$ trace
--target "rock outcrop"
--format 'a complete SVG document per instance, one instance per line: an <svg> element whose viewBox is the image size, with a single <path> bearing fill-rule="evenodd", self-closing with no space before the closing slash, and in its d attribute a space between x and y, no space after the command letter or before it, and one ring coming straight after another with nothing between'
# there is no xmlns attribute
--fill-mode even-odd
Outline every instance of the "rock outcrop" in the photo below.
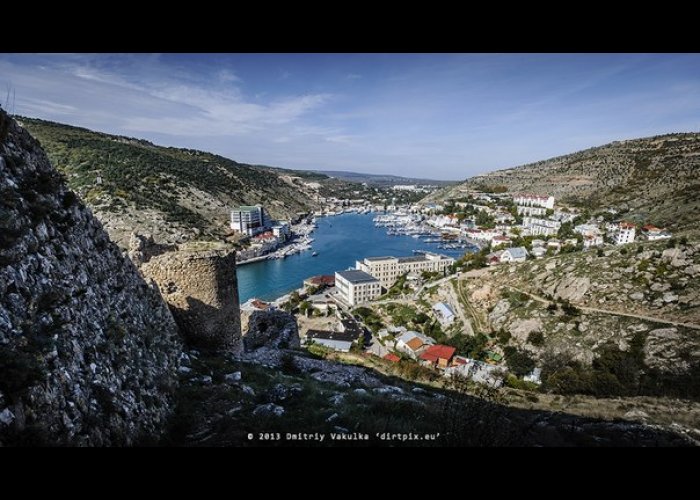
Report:
<svg viewBox="0 0 700 500"><path fill-rule="evenodd" d="M169 416L181 351L176 322L156 289L145 282L132 263L109 238L100 223L65 184L63 179L51 166L38 142L0 110L0 444L127 445L157 438Z"/></svg>
<svg viewBox="0 0 700 500"><path fill-rule="evenodd" d="M244 345L247 352L263 346L278 348L296 348L300 347L300 342L297 323L294 317L290 314L283 311L272 310L252 312L248 324L248 329L244 337Z"/></svg>

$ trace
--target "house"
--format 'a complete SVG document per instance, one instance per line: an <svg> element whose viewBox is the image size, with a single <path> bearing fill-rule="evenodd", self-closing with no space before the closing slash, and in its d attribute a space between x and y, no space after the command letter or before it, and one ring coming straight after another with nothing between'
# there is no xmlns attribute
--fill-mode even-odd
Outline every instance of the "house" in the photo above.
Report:
<svg viewBox="0 0 700 500"><path fill-rule="evenodd" d="M545 241L540 239L534 239L536 240L532 240L531 245L532 248L537 247L542 247L545 245Z"/></svg>
<svg viewBox="0 0 700 500"><path fill-rule="evenodd" d="M305 301L309 302L312 306L312 307L322 312L335 309L336 304L332 297L336 291L334 287L316 294L308 296Z"/></svg>
<svg viewBox="0 0 700 500"><path fill-rule="evenodd" d="M497 248L503 246L504 246L510 243L510 239L507 237L500 235L493 237L491 241L491 248Z"/></svg>
<svg viewBox="0 0 700 500"><path fill-rule="evenodd" d="M457 376L467 378L482 384L497 388L502 386L504 371L502 367L488 364L474 359L457 357L453 365L446 368L444 374L445 377Z"/></svg>
<svg viewBox="0 0 700 500"><path fill-rule="evenodd" d="M445 369L449 366L453 356L454 356L456 350L454 347L439 344L428 347L419 357L419 358L424 366L436 367L441 369Z"/></svg>
<svg viewBox="0 0 700 500"><path fill-rule="evenodd" d="M527 259L528 253L526 249L522 247L512 247L504 250L500 257L500 262L523 262Z"/></svg>
<svg viewBox="0 0 700 500"><path fill-rule="evenodd" d="M636 228L634 224L627 222L622 221L619 225L615 234L615 241L616 245L621 245L630 243L634 242L635 236L635 232Z"/></svg>
<svg viewBox="0 0 700 500"><path fill-rule="evenodd" d="M642 227L642 233L646 236L647 240L652 241L671 238L672 236L671 234L665 231L650 224L648 224Z"/></svg>
<svg viewBox="0 0 700 500"><path fill-rule="evenodd" d="M503 253L503 251L499 251L488 254L486 257L486 262L488 266L490 266L497 265L501 263L501 257Z"/></svg>
<svg viewBox="0 0 700 500"><path fill-rule="evenodd" d="M455 314L449 305L443 302L438 302L431 307L435 313L437 318L442 326L446 326L452 324L455 318Z"/></svg>
<svg viewBox="0 0 700 500"><path fill-rule="evenodd" d="M303 281L303 285L306 287L331 287L335 286L335 275L318 275L310 277Z"/></svg>
<svg viewBox="0 0 700 500"><path fill-rule="evenodd" d="M559 251L561 248L561 243L559 240L555 239L551 239L547 241L547 249L551 248L555 250L555 251Z"/></svg>
<svg viewBox="0 0 700 500"><path fill-rule="evenodd" d="M540 246L537 246L532 249L530 253L533 257L538 259L542 258L546 255L547 251L546 249Z"/></svg>
<svg viewBox="0 0 700 500"><path fill-rule="evenodd" d="M408 331L396 339L395 349L400 352L402 352L415 360L426 349L435 343L433 339L417 332L413 331Z"/></svg>
<svg viewBox="0 0 700 500"><path fill-rule="evenodd" d="M585 249L597 246L600 246L604 244L604 241L602 235L589 235L584 236L583 246Z"/></svg>
<svg viewBox="0 0 700 500"><path fill-rule="evenodd" d="M241 311L247 312L262 311L266 310L272 307L270 303L260 300L256 298L252 298L247 301L241 304L240 303L240 307Z"/></svg>
<svg viewBox="0 0 700 500"><path fill-rule="evenodd" d="M309 329L306 335L307 340L310 342L325 346L340 352L349 352L353 342L358 339L350 332L341 332L321 330Z"/></svg>
<svg viewBox="0 0 700 500"><path fill-rule="evenodd" d="M383 356L383 359L394 363L398 363L399 362L401 358L395 354L393 353L387 353L387 354Z"/></svg>

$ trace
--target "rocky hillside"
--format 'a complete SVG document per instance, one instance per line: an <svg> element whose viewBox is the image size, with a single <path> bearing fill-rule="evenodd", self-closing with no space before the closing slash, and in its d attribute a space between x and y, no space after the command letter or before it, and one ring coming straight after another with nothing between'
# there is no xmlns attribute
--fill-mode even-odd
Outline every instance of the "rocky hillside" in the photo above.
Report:
<svg viewBox="0 0 700 500"><path fill-rule="evenodd" d="M390 375L397 367L386 361L358 355L329 355L329 360L293 347L299 344L294 318L287 313L259 313L246 340L246 353L234 356L212 356L195 350L184 354L178 408L162 444L184 446L326 446L426 446L686 446L696 444L698 434L680 427L647 425L620 418L583 418L565 411L565 406L558 407L556 412L533 409L538 398L530 393L520 408L507 407L502 393L454 380L439 388L438 375L427 370L419 385ZM565 404L581 404L576 400L567 398ZM368 363L373 366L354 366L348 363ZM270 335L271 323L278 333Z"/></svg>
<svg viewBox="0 0 700 500"><path fill-rule="evenodd" d="M36 140L0 111L0 446L14 444L123 445L158 437L170 415L179 362L180 346L175 321L158 292L142 279L131 262L110 239L100 223L67 186L51 165Z"/></svg>
<svg viewBox="0 0 700 500"><path fill-rule="evenodd" d="M619 210L629 210L626 216L633 220L648 221L661 227L669 227L675 230L693 229L697 224L700 207L700 133L686 133L615 142L575 153L510 169L500 170L471 178L464 183L437 193L431 199L459 198L466 189L503 186L512 192L522 191L554 195L556 199L590 208L614 207Z"/></svg>
<svg viewBox="0 0 700 500"><path fill-rule="evenodd" d="M518 264L501 266L476 278L464 277L457 285L463 304L472 315L473 322L491 337L494 348L521 366L516 371L538 366L544 369L545 389L561 393L578 393L602 396L639 396L646 395L680 397L697 400L700 396L700 289L698 278L700 271L700 244L688 244L667 248L666 241L617 247L600 254L594 251L567 254Z"/></svg>
<svg viewBox="0 0 700 500"><path fill-rule="evenodd" d="M273 169L239 163L220 156L195 150L161 147L143 140L94 132L86 129L35 119L21 118L20 122L42 145L53 165L65 175L69 186L87 203L115 241L123 248L127 248L129 236L133 232L153 234L158 243L178 243L194 239L219 241L228 230L229 209L234 205L263 203L274 217L289 217L298 212L312 209L316 192L305 186L305 182L329 179L324 175Z"/></svg>

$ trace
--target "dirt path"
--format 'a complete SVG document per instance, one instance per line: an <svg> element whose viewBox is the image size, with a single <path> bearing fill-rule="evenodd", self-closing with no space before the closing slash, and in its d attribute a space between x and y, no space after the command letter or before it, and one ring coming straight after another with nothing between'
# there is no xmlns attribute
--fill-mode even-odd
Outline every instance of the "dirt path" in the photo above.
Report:
<svg viewBox="0 0 700 500"><path fill-rule="evenodd" d="M661 318L643 315L627 313L604 309L595 308L573 304L574 306L583 311L628 317L653 322L666 324L693 329L700 330L700 325L679 322ZM553 302L543 297L510 285L502 285L504 286L529 296L529 297L542 303L549 304Z"/></svg>

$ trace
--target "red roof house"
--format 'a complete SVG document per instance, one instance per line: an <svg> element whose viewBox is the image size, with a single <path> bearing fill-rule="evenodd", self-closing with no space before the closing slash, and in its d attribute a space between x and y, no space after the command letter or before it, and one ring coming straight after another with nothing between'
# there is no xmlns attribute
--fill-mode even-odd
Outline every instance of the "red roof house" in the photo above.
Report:
<svg viewBox="0 0 700 500"><path fill-rule="evenodd" d="M396 363L400 361L400 357L393 353L389 353L384 356L383 355L383 359Z"/></svg>
<svg viewBox="0 0 700 500"><path fill-rule="evenodd" d="M453 347L438 344L429 347L427 350L420 355L420 359L433 366L436 365L441 368L446 368L449 364L456 351L457 350Z"/></svg>

